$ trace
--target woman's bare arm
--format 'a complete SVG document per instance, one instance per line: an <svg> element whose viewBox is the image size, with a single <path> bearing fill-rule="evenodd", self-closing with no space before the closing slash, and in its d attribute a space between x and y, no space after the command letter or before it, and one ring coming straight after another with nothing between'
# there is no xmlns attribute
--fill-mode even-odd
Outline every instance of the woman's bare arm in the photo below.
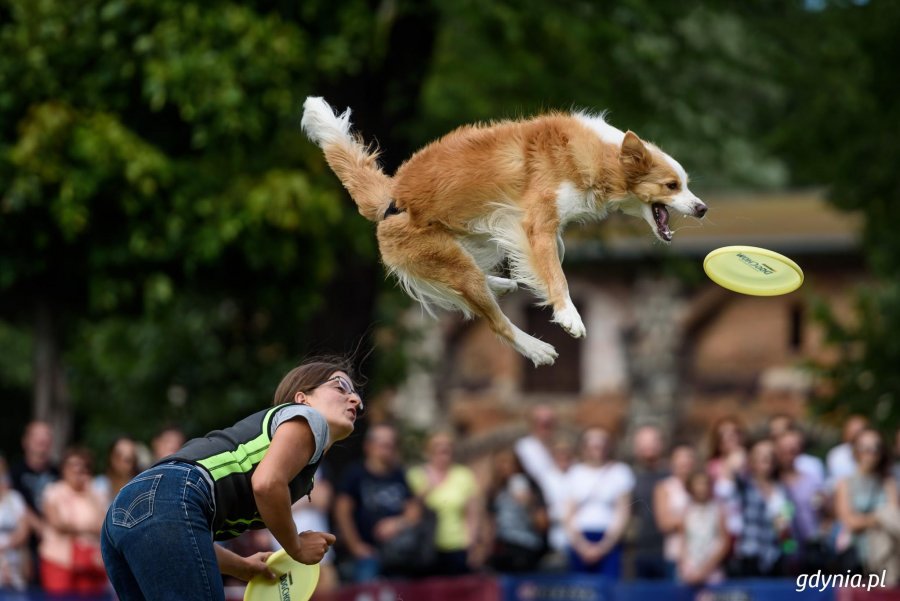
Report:
<svg viewBox="0 0 900 601"><path fill-rule="evenodd" d="M624 533L631 515L631 492L621 494L617 499L612 523L605 533L602 540L598 544L603 555L609 553L619 541Z"/></svg>
<svg viewBox="0 0 900 601"><path fill-rule="evenodd" d="M315 451L315 440L308 422L302 419L292 419L281 424L276 430L268 450L252 476L253 492L260 515L272 534L290 556L299 562L309 564L318 563L335 539L332 534L308 532L298 536L292 515L289 484L309 462Z"/></svg>
<svg viewBox="0 0 900 601"><path fill-rule="evenodd" d="M664 534L670 534L682 526L682 519L672 511L670 505L667 501L665 479L654 486L653 503L653 513L659 530Z"/></svg>
<svg viewBox="0 0 900 601"><path fill-rule="evenodd" d="M835 510L839 522L848 528L853 532L858 532L867 529L874 525L874 516L866 514L858 513L853 509L850 501L848 483L846 479L842 479L837 482L835 493Z"/></svg>
<svg viewBox="0 0 900 601"><path fill-rule="evenodd" d="M730 550L730 537L728 533L726 517L724 510L720 506L718 509L718 526L722 535L720 538L718 546L701 569L704 575L704 579L707 578L720 566L727 556Z"/></svg>
<svg viewBox="0 0 900 601"><path fill-rule="evenodd" d="M233 552L219 544L213 544L215 553L220 572L225 575L234 577L246 582L258 574L262 574L270 579L274 579L275 575L267 566L265 561L271 554L271 552L258 553L249 557L243 557Z"/></svg>

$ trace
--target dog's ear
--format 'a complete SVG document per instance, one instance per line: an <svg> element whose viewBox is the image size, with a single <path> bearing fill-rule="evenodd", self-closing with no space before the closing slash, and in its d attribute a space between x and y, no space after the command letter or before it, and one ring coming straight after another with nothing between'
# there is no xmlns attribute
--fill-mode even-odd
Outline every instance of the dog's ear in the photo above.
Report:
<svg viewBox="0 0 900 601"><path fill-rule="evenodd" d="M652 156L649 151L637 135L630 130L626 132L621 148L619 160L627 180L631 182L636 180L649 172L652 165Z"/></svg>

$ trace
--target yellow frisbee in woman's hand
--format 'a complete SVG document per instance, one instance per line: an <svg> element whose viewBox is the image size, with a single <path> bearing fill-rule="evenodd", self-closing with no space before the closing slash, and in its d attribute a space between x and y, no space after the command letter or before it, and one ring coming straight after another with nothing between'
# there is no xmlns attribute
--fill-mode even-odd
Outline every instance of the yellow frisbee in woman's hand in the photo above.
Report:
<svg viewBox="0 0 900 601"><path fill-rule="evenodd" d="M786 294L794 291L802 285L804 278L802 269L792 260L771 250L749 246L729 246L714 250L707 255L703 264L704 270L711 279L722 287L744 294L759 296L772 296Z"/></svg>
<svg viewBox="0 0 900 601"><path fill-rule="evenodd" d="M290 557L282 548L270 556L266 563L277 577L274 581L261 576L254 577L248 584L245 590L244 601L308 601L315 590L318 581L320 568L318 564L311 565L301 564Z"/></svg>

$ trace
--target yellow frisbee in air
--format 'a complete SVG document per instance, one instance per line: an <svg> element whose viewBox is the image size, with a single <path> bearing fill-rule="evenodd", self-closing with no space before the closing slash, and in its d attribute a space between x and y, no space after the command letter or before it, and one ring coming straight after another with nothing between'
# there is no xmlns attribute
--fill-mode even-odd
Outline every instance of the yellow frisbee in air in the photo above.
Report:
<svg viewBox="0 0 900 601"><path fill-rule="evenodd" d="M785 256L770 250L751 246L728 246L714 250L707 255L703 263L704 271L713 281L723 287L743 294L759 296L772 296L786 294L794 291L802 285L804 278L802 269L793 261Z"/></svg>
<svg viewBox="0 0 900 601"><path fill-rule="evenodd" d="M318 564L311 565L301 564L293 559L282 549L270 555L266 563L277 576L276 580L270 580L262 576L252 578L245 589L244 601L308 601L316 589L320 569Z"/></svg>

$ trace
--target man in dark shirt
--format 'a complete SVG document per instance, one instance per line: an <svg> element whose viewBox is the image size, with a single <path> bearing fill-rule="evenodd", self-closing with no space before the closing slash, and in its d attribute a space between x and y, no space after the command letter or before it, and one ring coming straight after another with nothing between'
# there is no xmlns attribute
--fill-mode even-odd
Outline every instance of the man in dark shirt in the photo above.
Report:
<svg viewBox="0 0 900 601"><path fill-rule="evenodd" d="M37 567L41 564L37 559L37 551L38 539L35 533L41 532L43 525L43 495L47 486L60 478L56 465L52 462L53 434L52 428L47 422L36 420L27 424L22 439L23 459L11 466L10 473L13 488L22 495L28 507L28 517L31 533L29 543L33 565ZM40 583L38 569L33 569L32 574L32 584Z"/></svg>
<svg viewBox="0 0 900 601"><path fill-rule="evenodd" d="M35 512L38 516L42 515L42 503L43 493L47 485L57 480L59 476L57 468L52 462L53 433L49 424L43 421L32 421L26 427L22 439L23 459L12 466L10 472L14 488L22 494L30 509Z"/></svg>
<svg viewBox="0 0 900 601"><path fill-rule="evenodd" d="M377 547L394 536L402 529L416 522L419 516L419 506L407 483L404 470L397 458L397 431L387 423L370 426L365 438L363 461L347 468L341 480L335 505L335 521L339 539L353 557L353 577L356 582L365 582L375 578L383 572L378 558Z"/></svg>
<svg viewBox="0 0 900 601"><path fill-rule="evenodd" d="M661 480L669 475L663 461L663 441L660 429L652 425L645 425L636 430L633 437L633 447L635 482L633 493L633 541L634 577L638 579L666 579L666 570L663 555L663 536L657 525L653 508L654 489Z"/></svg>

